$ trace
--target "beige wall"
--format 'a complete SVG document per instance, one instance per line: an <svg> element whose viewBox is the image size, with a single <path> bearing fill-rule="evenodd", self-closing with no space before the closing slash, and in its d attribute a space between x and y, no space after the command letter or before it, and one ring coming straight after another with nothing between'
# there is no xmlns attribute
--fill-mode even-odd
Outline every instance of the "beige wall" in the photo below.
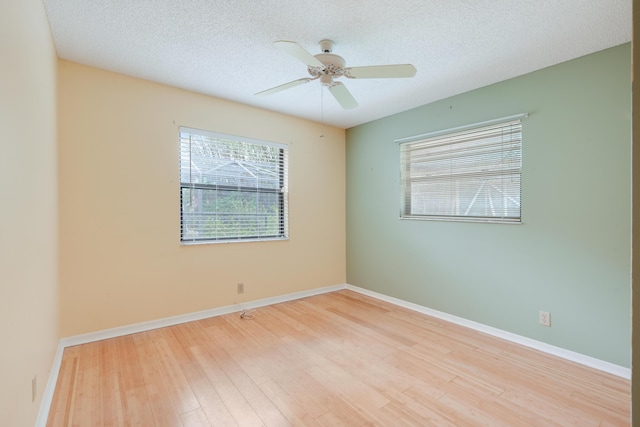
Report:
<svg viewBox="0 0 640 427"><path fill-rule="evenodd" d="M320 287L345 283L345 135L343 129L325 128L326 138L319 138L321 128L319 124L60 60L59 65L59 143L61 314L61 336L68 336ZM179 244L178 130L180 125L289 144L289 195L290 241L284 241L183 246ZM245 294L237 295L235 285L240 282L245 283Z"/></svg>
<svg viewBox="0 0 640 427"><path fill-rule="evenodd" d="M14 427L34 425L57 345L57 286L56 139L56 57L41 0L3 0L0 4L0 105L0 197L0 425ZM36 402L32 402L31 383L34 374L37 378L38 387Z"/></svg>

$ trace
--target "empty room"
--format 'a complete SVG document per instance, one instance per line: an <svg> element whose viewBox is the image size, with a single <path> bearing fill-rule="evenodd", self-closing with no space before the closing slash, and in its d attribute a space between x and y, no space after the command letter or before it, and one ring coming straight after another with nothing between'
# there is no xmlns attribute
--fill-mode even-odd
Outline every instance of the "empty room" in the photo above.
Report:
<svg viewBox="0 0 640 427"><path fill-rule="evenodd" d="M631 426L632 419L632 335L634 249L632 232L633 178L633 103L632 0L532 2L518 1L226 1L6 0L0 4L0 123L2 128L0 242L0 426L41 426Z"/></svg>

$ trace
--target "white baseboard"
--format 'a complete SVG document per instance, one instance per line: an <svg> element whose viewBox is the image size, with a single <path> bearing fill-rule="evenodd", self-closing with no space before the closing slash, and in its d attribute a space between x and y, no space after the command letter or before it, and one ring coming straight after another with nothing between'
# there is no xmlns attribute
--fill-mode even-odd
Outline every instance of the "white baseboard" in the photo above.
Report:
<svg viewBox="0 0 640 427"><path fill-rule="evenodd" d="M65 347L63 346L62 342L59 342L46 385L43 394L38 414L35 425L37 427L46 427L47 420L50 409L61 366L63 352Z"/></svg>
<svg viewBox="0 0 640 427"><path fill-rule="evenodd" d="M60 339L58 347L43 396L36 423L36 427L45 427L50 409L56 384L61 366L63 352L66 347L78 345L155 329L227 314L238 312L242 309L249 309L276 304L344 289L347 285L342 284L292 293L253 301L240 304L227 306L191 313L108 329L64 338Z"/></svg>
<svg viewBox="0 0 640 427"><path fill-rule="evenodd" d="M631 380L631 369L585 355L535 340L519 335L472 321L409 302L355 286L346 284L345 288L377 299L456 324L534 349L571 361L584 365L627 379Z"/></svg>
<svg viewBox="0 0 640 427"><path fill-rule="evenodd" d="M528 347L600 370L627 379L631 379L631 369L515 334L409 302L355 286L347 284L342 284L282 295L244 303L240 305L232 305L145 322L79 335L64 338L60 340L42 400L35 427L45 427L61 365L63 351L67 347L132 334L236 312L243 308L248 309L256 308L346 289L399 306L434 317Z"/></svg>
<svg viewBox="0 0 640 427"><path fill-rule="evenodd" d="M151 330L212 317L238 312L242 309L248 309L271 305L343 289L347 286L343 284L336 285L272 297L239 304L232 305L190 313L144 322L68 337L60 339L64 348L72 346L107 339Z"/></svg>

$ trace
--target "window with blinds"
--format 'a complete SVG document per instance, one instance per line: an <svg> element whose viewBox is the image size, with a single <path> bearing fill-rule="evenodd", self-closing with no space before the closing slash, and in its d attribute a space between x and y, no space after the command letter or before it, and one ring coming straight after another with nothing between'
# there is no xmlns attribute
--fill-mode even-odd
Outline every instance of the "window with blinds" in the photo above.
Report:
<svg viewBox="0 0 640 427"><path fill-rule="evenodd" d="M402 197L401 218L464 221L503 222L521 223L521 177L522 155L522 131L521 118L509 120L446 131L414 138L406 142L400 140Z"/></svg>
<svg viewBox="0 0 640 427"><path fill-rule="evenodd" d="M204 243L238 241L286 239L288 235L287 224L287 145L180 127L180 230L182 243Z"/></svg>

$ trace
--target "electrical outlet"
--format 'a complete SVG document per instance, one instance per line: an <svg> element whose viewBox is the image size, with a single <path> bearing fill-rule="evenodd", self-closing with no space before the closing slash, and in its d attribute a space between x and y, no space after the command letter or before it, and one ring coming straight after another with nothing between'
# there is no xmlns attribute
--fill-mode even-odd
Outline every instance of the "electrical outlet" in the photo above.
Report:
<svg viewBox="0 0 640 427"><path fill-rule="evenodd" d="M240 294L244 293L244 283L238 283L237 286L237 293Z"/></svg>
<svg viewBox="0 0 640 427"><path fill-rule="evenodd" d="M35 402L37 395L37 377L35 374L34 377L32 379L32 402Z"/></svg>
<svg viewBox="0 0 640 427"><path fill-rule="evenodd" d="M539 324L543 325L544 326L550 326L550 314L549 312L541 311L539 313Z"/></svg>

